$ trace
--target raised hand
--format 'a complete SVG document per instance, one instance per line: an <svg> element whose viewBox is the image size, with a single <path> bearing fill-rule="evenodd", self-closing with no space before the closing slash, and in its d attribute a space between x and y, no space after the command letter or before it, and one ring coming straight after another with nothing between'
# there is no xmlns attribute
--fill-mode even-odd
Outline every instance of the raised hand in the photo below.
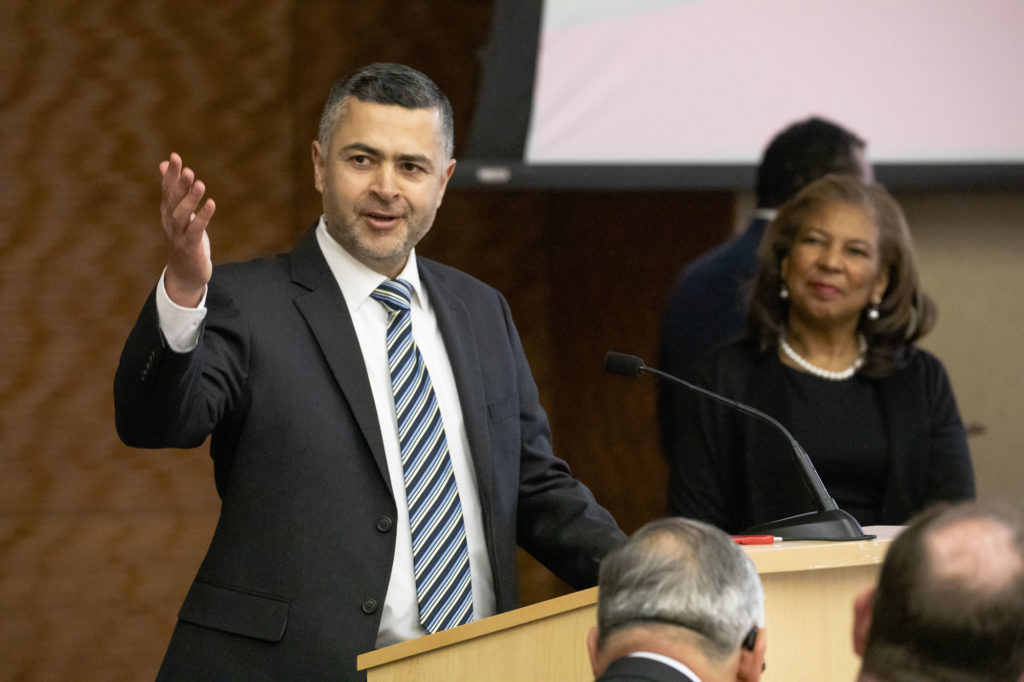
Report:
<svg viewBox="0 0 1024 682"><path fill-rule="evenodd" d="M196 178L193 170L184 166L181 157L175 153L171 153L169 159L161 162L159 167L162 177L161 223L168 240L168 261L164 281L168 296L173 302L186 307L195 307L201 300L212 273L212 265L209 240L206 230L215 211L215 202L211 199L204 200L205 184Z"/></svg>

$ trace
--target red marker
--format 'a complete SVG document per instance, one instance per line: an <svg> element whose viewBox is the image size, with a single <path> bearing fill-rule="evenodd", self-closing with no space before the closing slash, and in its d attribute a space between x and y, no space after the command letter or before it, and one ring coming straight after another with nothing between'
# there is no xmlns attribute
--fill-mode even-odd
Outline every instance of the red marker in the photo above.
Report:
<svg viewBox="0 0 1024 682"><path fill-rule="evenodd" d="M732 537L739 545L768 545L783 541L783 537L768 535L737 535Z"/></svg>

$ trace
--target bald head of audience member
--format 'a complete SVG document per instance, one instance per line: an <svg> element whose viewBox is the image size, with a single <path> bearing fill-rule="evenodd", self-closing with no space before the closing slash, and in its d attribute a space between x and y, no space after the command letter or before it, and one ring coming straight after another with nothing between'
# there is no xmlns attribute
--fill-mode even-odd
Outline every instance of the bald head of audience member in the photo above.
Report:
<svg viewBox="0 0 1024 682"><path fill-rule="evenodd" d="M598 610L598 625L589 632L588 647L594 675L599 677L610 665L639 652L660 655L682 663L704 682L760 679L766 643L764 628L764 598L759 575L746 553L723 531L702 522L675 517L657 520L639 529L628 542L605 557L600 568Z"/></svg>
<svg viewBox="0 0 1024 682"><path fill-rule="evenodd" d="M859 596L855 603L854 648L863 659L859 682L1024 682L1024 518L1019 510L977 503L936 506L915 517L891 546L884 561L877 587Z"/></svg>

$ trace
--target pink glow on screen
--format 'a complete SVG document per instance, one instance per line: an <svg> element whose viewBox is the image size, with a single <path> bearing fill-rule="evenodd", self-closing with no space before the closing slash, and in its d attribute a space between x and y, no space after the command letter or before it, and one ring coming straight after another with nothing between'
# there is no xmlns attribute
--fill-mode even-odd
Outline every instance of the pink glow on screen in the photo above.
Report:
<svg viewBox="0 0 1024 682"><path fill-rule="evenodd" d="M753 163L768 140L787 123L818 114L842 124L866 138L874 162L1019 162L1024 160L1024 3L1020 0L886 0L839 2L816 0L692 0L639 3L631 11L629 2L593 2L594 16L551 27L547 18L541 41L527 160L534 163ZM575 12L589 7L582 0L573 6Z"/></svg>

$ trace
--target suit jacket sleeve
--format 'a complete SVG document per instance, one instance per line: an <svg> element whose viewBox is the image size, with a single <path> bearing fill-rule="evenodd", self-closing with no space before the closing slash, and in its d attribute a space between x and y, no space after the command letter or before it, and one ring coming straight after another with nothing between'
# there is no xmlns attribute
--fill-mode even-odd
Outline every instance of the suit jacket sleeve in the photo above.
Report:
<svg viewBox="0 0 1024 682"><path fill-rule="evenodd" d="M506 301L499 295L517 375L520 452L516 529L517 543L574 588L580 589L596 585L598 568L602 557L624 541L625 537L609 513L597 503L590 490L572 476L568 464L553 454L549 424Z"/></svg>
<svg viewBox="0 0 1024 682"><path fill-rule="evenodd" d="M216 288L211 286L208 317L203 325L212 324L219 330L216 335L201 333L201 343L190 353L176 353L169 348L160 330L155 301L155 291L151 292L126 342L115 377L115 417L118 434L127 445L144 448L195 447L203 443L223 416L241 401L248 355L245 340L247 333L242 319L232 307L222 308Z"/></svg>

